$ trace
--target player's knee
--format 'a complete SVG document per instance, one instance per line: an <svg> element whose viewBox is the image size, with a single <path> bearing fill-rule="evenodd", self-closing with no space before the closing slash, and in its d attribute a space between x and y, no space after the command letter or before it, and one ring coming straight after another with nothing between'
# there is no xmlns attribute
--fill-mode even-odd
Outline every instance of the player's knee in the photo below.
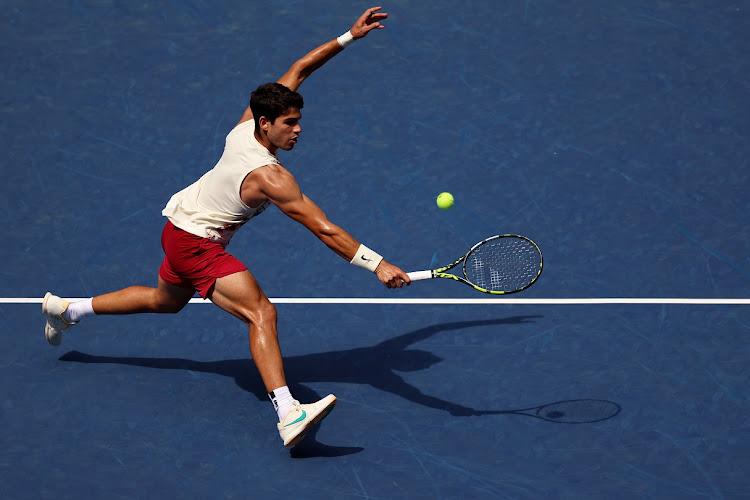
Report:
<svg viewBox="0 0 750 500"><path fill-rule="evenodd" d="M185 303L163 298L156 298L152 306L153 311L157 313L164 314L175 314L182 310L186 304Z"/></svg>
<svg viewBox="0 0 750 500"><path fill-rule="evenodd" d="M275 326L277 319L277 312L275 307L268 299L264 299L243 312L243 318L248 325L256 324L256 326L267 325L271 324Z"/></svg>
<svg viewBox="0 0 750 500"><path fill-rule="evenodd" d="M166 314L175 314L179 312L184 308L185 304L179 303L175 303L169 302L171 303L167 303L161 304L159 312Z"/></svg>
<svg viewBox="0 0 750 500"><path fill-rule="evenodd" d="M276 324L277 318L277 312L275 307L269 300L265 299L259 303L257 314L256 322L264 324Z"/></svg>

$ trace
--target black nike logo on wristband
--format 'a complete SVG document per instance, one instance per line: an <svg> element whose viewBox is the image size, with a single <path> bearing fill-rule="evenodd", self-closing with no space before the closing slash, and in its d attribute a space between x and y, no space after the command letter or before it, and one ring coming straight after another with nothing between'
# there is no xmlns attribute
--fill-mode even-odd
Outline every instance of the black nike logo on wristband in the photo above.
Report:
<svg viewBox="0 0 750 500"><path fill-rule="evenodd" d="M364 261L368 262L372 262L373 260L374 259L367 258L363 255L362 254L361 259Z"/></svg>

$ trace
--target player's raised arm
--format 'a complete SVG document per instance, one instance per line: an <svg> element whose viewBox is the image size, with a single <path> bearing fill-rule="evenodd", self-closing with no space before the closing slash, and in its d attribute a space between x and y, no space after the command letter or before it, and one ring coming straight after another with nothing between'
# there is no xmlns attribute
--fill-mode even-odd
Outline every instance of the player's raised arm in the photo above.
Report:
<svg viewBox="0 0 750 500"><path fill-rule="evenodd" d="M286 86L292 90L296 91L305 79L355 40L365 37L371 30L386 28L381 22L387 18L388 14L379 12L380 6L367 9L355 22L349 31L311 51L293 64L290 68L277 82Z"/></svg>
<svg viewBox="0 0 750 500"><path fill-rule="evenodd" d="M324 43L308 53L292 65L286 73L276 81L294 91L298 89L304 80L345 48L355 40L365 37L372 30L386 28L381 22L387 18L387 13L378 12L382 7L369 8L356 20L351 29L337 38ZM241 123L254 118L251 109L248 105L239 123Z"/></svg>

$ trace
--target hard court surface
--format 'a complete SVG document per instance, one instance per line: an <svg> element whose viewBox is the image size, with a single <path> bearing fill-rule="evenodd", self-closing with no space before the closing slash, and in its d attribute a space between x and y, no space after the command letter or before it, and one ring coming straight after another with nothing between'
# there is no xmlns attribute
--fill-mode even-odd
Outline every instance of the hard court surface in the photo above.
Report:
<svg viewBox="0 0 750 500"><path fill-rule="evenodd" d="M0 482L5 499L295 498L732 499L748 498L750 344L750 234L747 230L750 140L750 7L745 2L673 1L399 1L384 5L388 27L357 42L305 82L301 141L280 159L331 220L409 272L447 264L487 235L518 232L538 242L546 262L540 281L522 294L491 299L453 281L420 282L399 291L386 290L372 275L341 260L304 229L273 208L243 228L228 248L249 266L279 311L279 328L291 393L304 403L334 392L340 401L333 413L297 448L283 449L275 427L275 414L252 363L244 325L211 304L192 303L176 316L91 317L54 349L44 341L40 301L46 290L70 298L87 297L133 284L154 285L160 260L161 210L169 197L213 166L256 85L277 79L303 53L345 32L369 3L311 1L0 1L0 205L5 216L0 288ZM526 409L579 398L605 400L619 411L596 423L571 424L542 420ZM453 192L457 206L441 212L433 201L440 191ZM652 299L596 304L598 298Z"/></svg>

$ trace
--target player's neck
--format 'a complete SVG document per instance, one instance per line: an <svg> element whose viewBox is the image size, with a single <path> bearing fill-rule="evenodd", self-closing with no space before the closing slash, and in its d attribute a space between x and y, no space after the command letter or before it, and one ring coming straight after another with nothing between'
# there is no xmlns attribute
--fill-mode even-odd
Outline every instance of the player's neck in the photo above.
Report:
<svg viewBox="0 0 750 500"><path fill-rule="evenodd" d="M271 154L275 154L278 148L272 144L268 137L264 134L262 130L260 132L256 131L253 132L256 139L259 143L267 149Z"/></svg>

